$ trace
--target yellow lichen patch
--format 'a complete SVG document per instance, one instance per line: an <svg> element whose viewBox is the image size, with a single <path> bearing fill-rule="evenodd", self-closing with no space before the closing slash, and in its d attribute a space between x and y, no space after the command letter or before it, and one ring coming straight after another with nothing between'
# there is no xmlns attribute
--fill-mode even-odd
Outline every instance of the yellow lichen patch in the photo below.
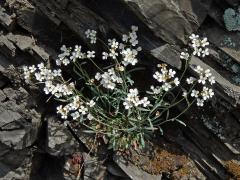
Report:
<svg viewBox="0 0 240 180"><path fill-rule="evenodd" d="M228 172L234 176L234 178L238 179L240 180L240 163L239 163L234 160L229 160L231 161L225 161L225 166Z"/></svg>
<svg viewBox="0 0 240 180"><path fill-rule="evenodd" d="M132 152L131 155L128 160L129 160L137 166L148 173L157 175L158 174L166 173L173 179L178 179L192 177L202 177L202 175L188 156L187 156L177 147L171 144L165 143L163 144L165 145L161 146L155 144L150 151L152 152L150 153L138 152Z"/></svg>
<svg viewBox="0 0 240 180"><path fill-rule="evenodd" d="M156 156L149 160L149 162L144 170L149 171L149 173L154 174L159 174L159 172L168 172L175 171L179 168L181 168L184 164L188 162L186 156L182 155L177 155L172 153L165 150L158 150L155 154L155 155Z"/></svg>

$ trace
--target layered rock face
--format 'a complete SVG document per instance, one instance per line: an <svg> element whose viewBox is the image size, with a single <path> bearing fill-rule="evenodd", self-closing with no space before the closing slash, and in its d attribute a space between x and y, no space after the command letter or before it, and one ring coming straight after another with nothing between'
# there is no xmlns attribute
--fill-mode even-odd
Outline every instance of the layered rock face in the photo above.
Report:
<svg viewBox="0 0 240 180"><path fill-rule="evenodd" d="M97 0L93 1L79 0L2 0L0 4L0 179L6 180L21 179L57 180L62 179L157 179L239 179L240 163L239 157L240 151L240 100L240 46L239 42L240 36L239 30L228 31L225 25L223 16L226 9L231 8L237 12L240 5L238 0L120 0ZM24 84L20 70L23 65L36 64L40 62L47 63L56 58L59 48L63 43L71 46L77 44L90 45L86 40L84 32L88 29L96 30L105 38L113 35L118 36L128 31L131 25L139 25L139 37L143 52L139 62L151 70L158 62L164 62L179 70L183 67L179 57L180 49L186 46L188 37L191 33L196 32L208 38L211 44L210 49L210 56L204 60L193 58L190 66L200 65L211 70L216 78L217 84L214 88L216 95L213 101L204 110L192 109L185 117L186 128L171 124L166 127L163 137L156 137L153 148L150 144L143 154L133 151L128 159L124 159L122 154L112 152L103 147L96 151L93 145L94 139L82 133L77 125L64 126L55 113L55 102L47 102L45 97L37 87L33 85L29 87ZM190 68L188 73L193 73Z"/></svg>

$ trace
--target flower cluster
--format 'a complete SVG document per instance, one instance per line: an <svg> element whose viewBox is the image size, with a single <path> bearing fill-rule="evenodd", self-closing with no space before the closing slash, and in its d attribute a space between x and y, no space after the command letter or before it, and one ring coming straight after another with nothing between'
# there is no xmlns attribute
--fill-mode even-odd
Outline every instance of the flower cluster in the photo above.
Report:
<svg viewBox="0 0 240 180"><path fill-rule="evenodd" d="M58 58L56 60L56 64L59 66L63 65L62 64L66 66L69 64L70 64L70 60L69 57L71 52L71 48L67 48L64 44L60 49L62 53L58 55Z"/></svg>
<svg viewBox="0 0 240 180"><path fill-rule="evenodd" d="M89 108L93 108L94 107L96 102L94 100L90 100L90 101L86 103L82 100L81 100L79 96L74 96L72 102L71 102L66 105L65 106L61 105L57 107L57 113L60 114L62 119L67 119L69 115L71 116L73 120L76 120L81 117L81 119L83 119L85 115L87 119L90 120L94 119L93 115L89 112Z"/></svg>
<svg viewBox="0 0 240 180"><path fill-rule="evenodd" d="M105 60L109 58L116 60L119 55L123 56L122 57L122 62L121 60L122 65L126 66L130 64L134 66L138 61L137 57L138 53L138 51L141 51L141 47L133 48L137 46L138 42L137 37L137 33L136 33L138 29L136 26L132 26L131 29L132 31L127 35L128 34L124 34L122 37L122 43L117 42L117 40L115 39L110 39L108 40L109 52L103 52L102 55L102 59Z"/></svg>
<svg viewBox="0 0 240 180"><path fill-rule="evenodd" d="M150 102L147 97L145 97L140 100L138 93L138 89L134 88L136 89L129 89L129 93L127 94L127 98L126 96L124 103L123 101L123 104L125 108L125 109L129 109L133 107L138 107L139 105L143 105L141 106L146 107L150 105Z"/></svg>
<svg viewBox="0 0 240 180"><path fill-rule="evenodd" d="M193 55L196 55L200 57L206 57L204 56L209 55L209 49L205 47L210 44L209 43L207 40L207 38L205 38L201 39L199 36L199 35L192 34L189 38L191 39L191 46L193 49Z"/></svg>
<svg viewBox="0 0 240 180"><path fill-rule="evenodd" d="M26 66L23 67L24 75L26 81L30 81L31 75L33 75L33 73L36 80L41 82L46 81L50 81L57 77L60 77L61 75L61 69L53 70L49 69L42 63L41 63L36 66L34 65L28 67Z"/></svg>
<svg viewBox="0 0 240 180"><path fill-rule="evenodd" d="M24 71L24 75L26 82L29 82L31 80L31 76L32 77L37 81L45 85L43 89L46 95L50 95L49 94L53 95L58 98L65 96L68 96L73 94L74 84L72 83L67 84L65 83L59 83L55 80L60 79L61 79L62 75L61 73L61 69L52 70L45 67L43 63L41 63L36 66L24 67L23 69Z"/></svg>
<svg viewBox="0 0 240 180"><path fill-rule="evenodd" d="M92 30L88 29L85 33L86 37L91 40L90 41L91 44L95 44L97 39L96 36L97 32L94 30Z"/></svg>
<svg viewBox="0 0 240 180"><path fill-rule="evenodd" d="M176 71L175 71L171 69L168 70L166 64L161 64L157 66L160 68L160 71L156 71L153 75L153 76L158 82L163 83L162 85L162 89L166 91L167 91L173 87L174 86L178 86L180 84L179 79L180 78L175 77Z"/></svg>
<svg viewBox="0 0 240 180"><path fill-rule="evenodd" d="M213 97L214 92L209 86L214 84L215 80L209 69L205 70L201 66L196 66L197 77L191 77L185 78L186 67L181 76L174 70L170 68L165 64L159 64L157 70L152 75L155 80L157 85L150 85L151 91L145 91L135 88L135 84L132 78L131 73L138 62L138 52L142 50L138 45L137 33L138 29L136 26L132 26L130 32L122 36L121 42L114 39L108 39L107 44L104 44L105 52L101 52L102 58L109 65L105 67L98 66L93 59L96 55L95 51L89 50L83 51L82 45L77 45L73 48L68 48L64 45L60 48L61 52L56 60L56 65L61 66L66 66L73 62L75 72L80 78L71 77L77 83L80 81L84 84L79 91L79 84L64 80L61 69L56 69L52 70L46 67L43 63L23 68L24 77L27 82L35 81L43 86L43 91L61 103L57 108L57 112L65 122L72 121L77 122L86 127L88 132L99 134L109 140L109 144L115 149L124 149L134 145L134 147L144 147L145 135L157 129L161 130L161 125L167 122L175 120L179 121L179 117L182 113L175 115L171 109L184 101L187 102L184 112L196 101L197 106L203 106L205 101ZM195 55L203 57L209 54L206 47L208 43L206 38L200 39L198 35L192 35L190 36L192 50L181 52L180 58L186 60L186 65L188 65L192 55ZM91 44L97 43L96 31L88 29L85 33ZM96 72L94 78L91 73L87 73L87 68L83 69L83 64L89 63L100 71ZM176 95L174 89L182 93L182 96ZM99 38L98 43L103 43ZM82 63L77 62L81 59Z"/></svg>
<svg viewBox="0 0 240 180"><path fill-rule="evenodd" d="M116 86L116 83L120 84L124 82L123 81L121 77L117 76L115 71L114 68L110 68L110 69L107 70L109 71L102 73L104 74L96 73L95 78L96 80L100 81L100 84L104 87L108 89L109 89L113 90Z"/></svg>
<svg viewBox="0 0 240 180"><path fill-rule="evenodd" d="M187 84L192 84L197 83L203 86L202 89L202 91L199 91L195 89L192 90L191 95L193 97L197 99L197 105L199 106L203 106L205 101L213 97L214 94L213 89L206 87L207 82L211 84L212 86L215 82L215 77L213 76L212 75L209 69L208 69L204 71L202 67L201 66L197 66L194 70L198 73L199 78L197 79L193 77L190 77L186 79Z"/></svg>

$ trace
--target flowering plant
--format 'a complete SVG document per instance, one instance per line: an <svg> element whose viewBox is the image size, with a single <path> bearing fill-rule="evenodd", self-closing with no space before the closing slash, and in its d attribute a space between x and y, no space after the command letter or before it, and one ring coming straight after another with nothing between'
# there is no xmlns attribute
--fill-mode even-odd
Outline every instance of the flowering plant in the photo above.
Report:
<svg viewBox="0 0 240 180"><path fill-rule="evenodd" d="M108 44L104 44L102 40L98 39L94 30L86 30L86 36L92 44L101 42L105 50L101 54L101 59L109 64L107 67L101 67L97 65L95 59L95 51L83 51L82 46L76 45L74 49L68 48L64 45L61 48L61 52L55 62L57 66L73 66L73 71L80 77L75 82L71 80L65 80L60 69L53 69L48 68L42 63L37 65L25 66L23 69L26 82L36 81L42 84L44 92L57 100L60 104L57 108L57 112L66 123L77 122L86 127L86 132L97 134L102 136L108 140L109 146L115 149L125 149L132 146L141 148L145 146L145 140L151 136L156 131L162 132L161 126L165 123L171 121L183 122L178 119L195 101L198 106L203 106L205 101L211 98L214 94L213 90L207 86L216 82L209 69L203 70L199 65L194 69L198 73L199 77L185 77L185 73L192 55L203 57L209 54L206 46L208 45L207 38L202 39L197 35L192 34L190 37L191 42L190 49L181 53L180 58L185 62L185 68L181 76L177 77L176 71L170 68L165 64L159 64L156 71L152 74L156 85L151 85L146 92L138 90L135 86L131 74L133 70L137 70L135 66L138 62L137 56L142 47L138 47L137 32L138 28L132 25L130 34L123 34L121 43L114 39L109 39ZM184 102L186 107L179 113L175 115L171 113L171 109ZM99 71L92 75L87 72L85 68L85 63L90 63ZM177 90L179 94L169 99L169 94ZM83 88L79 88L80 81L84 83Z"/></svg>

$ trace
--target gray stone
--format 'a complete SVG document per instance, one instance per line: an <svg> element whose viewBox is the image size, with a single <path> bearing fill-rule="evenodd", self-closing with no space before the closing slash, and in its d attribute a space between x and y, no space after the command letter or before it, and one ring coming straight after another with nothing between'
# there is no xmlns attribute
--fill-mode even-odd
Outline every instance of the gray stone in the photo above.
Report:
<svg viewBox="0 0 240 180"><path fill-rule="evenodd" d="M84 154L84 180L91 180L93 179L104 180L106 175L106 167L102 165L103 164L92 157L85 153Z"/></svg>
<svg viewBox="0 0 240 180"><path fill-rule="evenodd" d="M60 124L58 119L57 118L57 117L52 116L45 119L47 119L48 127L47 131L48 137L47 149L46 149L49 154L56 156L63 156L70 155L79 150L79 146L77 141L74 138L68 129L62 124Z"/></svg>
<svg viewBox="0 0 240 180"><path fill-rule="evenodd" d="M4 8L2 7L0 7L0 24L1 24L10 31L12 31L14 29L15 23L15 16L16 18L15 14L11 15L11 16L7 14Z"/></svg>
<svg viewBox="0 0 240 180"><path fill-rule="evenodd" d="M16 48L12 42L8 40L5 36L0 34L0 52L6 56L9 57L15 57L16 53Z"/></svg>
<svg viewBox="0 0 240 180"><path fill-rule="evenodd" d="M6 97L2 90L0 90L0 102L4 101L6 98Z"/></svg>
<svg viewBox="0 0 240 180"><path fill-rule="evenodd" d="M182 63L180 59L180 55L178 51L172 46L168 44L166 44L162 46L155 49L151 50L151 54L158 59L178 69L181 69Z"/></svg>
<svg viewBox="0 0 240 180"><path fill-rule="evenodd" d="M25 149L25 150L14 151L10 151L2 156L0 156L0 179L3 180L29 179L30 175L31 158L31 154L29 149Z"/></svg>
<svg viewBox="0 0 240 180"><path fill-rule="evenodd" d="M149 174L146 172L142 170L130 162L126 161L121 155L114 155L114 161L132 180L145 180L149 179L154 180L158 180L162 178L162 175L153 175Z"/></svg>
<svg viewBox="0 0 240 180"><path fill-rule="evenodd" d="M0 127L1 127L14 121L19 120L23 117L18 113L10 110L7 110L1 106L0 107Z"/></svg>
<svg viewBox="0 0 240 180"><path fill-rule="evenodd" d="M211 0L202 2L199 0L194 0L194 2L189 0L176 1L174 0L150 0L152 1L146 0L139 1L137 0L125 0L128 4L128 5L141 20L154 32L155 36L159 37L167 42L171 44L175 44L179 41L185 43L187 42L187 35L198 29L201 24L206 17L211 4Z"/></svg>
<svg viewBox="0 0 240 180"><path fill-rule="evenodd" d="M21 88L17 91L11 88L7 88L2 90L8 99L8 100L0 104L0 142L13 149L18 149L20 150L30 146L36 141L39 130L40 125L41 125L40 121L41 121L39 113L32 109L27 111L26 107L29 96L25 90Z"/></svg>

